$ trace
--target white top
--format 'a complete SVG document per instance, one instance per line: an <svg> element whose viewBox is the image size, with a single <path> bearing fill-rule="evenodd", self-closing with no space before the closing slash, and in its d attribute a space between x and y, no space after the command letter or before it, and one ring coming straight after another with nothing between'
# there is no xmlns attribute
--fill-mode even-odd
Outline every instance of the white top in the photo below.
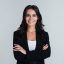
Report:
<svg viewBox="0 0 64 64"><path fill-rule="evenodd" d="M36 46L36 40L33 41L29 40L28 39L28 43L29 51L35 50Z"/></svg>

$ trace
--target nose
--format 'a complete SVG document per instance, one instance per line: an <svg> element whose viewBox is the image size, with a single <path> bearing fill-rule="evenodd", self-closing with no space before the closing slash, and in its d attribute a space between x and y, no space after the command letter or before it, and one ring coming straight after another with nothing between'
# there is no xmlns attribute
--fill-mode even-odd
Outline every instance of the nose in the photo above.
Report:
<svg viewBox="0 0 64 64"><path fill-rule="evenodd" d="M32 20L33 18L31 15L29 19Z"/></svg>

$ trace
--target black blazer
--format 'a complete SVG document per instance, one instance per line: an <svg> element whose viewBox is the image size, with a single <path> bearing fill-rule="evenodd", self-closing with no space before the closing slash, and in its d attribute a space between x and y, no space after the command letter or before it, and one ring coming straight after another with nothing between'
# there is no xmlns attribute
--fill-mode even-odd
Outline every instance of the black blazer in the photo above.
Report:
<svg viewBox="0 0 64 64"><path fill-rule="evenodd" d="M51 49L50 44L48 32L42 31L44 30L40 31L36 31L36 49L32 51L29 51L28 45L27 42L27 33L25 32L22 33L20 30L18 30L14 32L13 37L13 44L17 44L21 45L27 52L27 54L26 55L18 51L13 51L15 59L17 60L17 64L20 64L24 62L35 61L40 61L44 64L44 59L48 58L49 56L50 58L51 53ZM42 50L42 46L45 44L49 44L47 45L49 46L47 50ZM14 46L15 45L13 45L13 46Z"/></svg>

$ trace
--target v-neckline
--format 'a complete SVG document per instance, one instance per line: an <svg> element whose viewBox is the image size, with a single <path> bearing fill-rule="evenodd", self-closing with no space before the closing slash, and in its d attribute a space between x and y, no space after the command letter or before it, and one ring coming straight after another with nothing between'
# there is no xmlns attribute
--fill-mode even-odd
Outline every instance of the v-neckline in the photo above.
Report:
<svg viewBox="0 0 64 64"><path fill-rule="evenodd" d="M38 33L36 31L36 46L35 51L37 49L38 41ZM26 40L27 49L29 50L28 43L27 32L25 32Z"/></svg>
<svg viewBox="0 0 64 64"><path fill-rule="evenodd" d="M32 41L36 41L36 31L35 34L35 40L30 40L28 37L28 33L26 31L27 39L27 40Z"/></svg>

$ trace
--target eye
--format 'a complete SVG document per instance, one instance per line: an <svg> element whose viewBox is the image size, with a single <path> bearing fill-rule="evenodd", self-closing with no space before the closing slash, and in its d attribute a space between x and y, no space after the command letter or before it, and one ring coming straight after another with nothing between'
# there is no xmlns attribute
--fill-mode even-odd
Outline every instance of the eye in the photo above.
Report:
<svg viewBox="0 0 64 64"><path fill-rule="evenodd" d="M26 13L26 17L29 17L31 15L27 14Z"/></svg>
<svg viewBox="0 0 64 64"><path fill-rule="evenodd" d="M36 17L38 15L34 14L33 13L33 17Z"/></svg>

